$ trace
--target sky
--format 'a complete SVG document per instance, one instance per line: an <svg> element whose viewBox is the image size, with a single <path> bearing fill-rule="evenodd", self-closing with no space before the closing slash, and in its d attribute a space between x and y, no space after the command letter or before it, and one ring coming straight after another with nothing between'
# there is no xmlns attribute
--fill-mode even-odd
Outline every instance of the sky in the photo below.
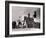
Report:
<svg viewBox="0 0 46 38"><path fill-rule="evenodd" d="M19 17L22 17L21 20L23 19L23 16L27 16L28 13L30 13L30 17L33 17L34 13L34 11L37 11L37 17L39 14L38 15L39 11L38 9L40 8L28 7L22 7L16 6L12 6L12 21L15 21L19 19Z"/></svg>

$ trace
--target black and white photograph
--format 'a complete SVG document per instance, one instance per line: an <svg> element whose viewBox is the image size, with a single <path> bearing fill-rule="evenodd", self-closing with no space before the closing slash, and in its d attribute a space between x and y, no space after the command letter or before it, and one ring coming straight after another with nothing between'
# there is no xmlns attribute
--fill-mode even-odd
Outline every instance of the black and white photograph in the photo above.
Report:
<svg viewBox="0 0 46 38"><path fill-rule="evenodd" d="M43 7L44 3L40 3L40 5L38 2L38 6L35 2L35 4L33 3L34 4L30 3L30 4L25 3L25 4L21 2L20 3L20 4L15 2L11 2L11 4L9 1L8 5L9 3L9 9L8 7L9 13L9 34L12 35L17 35L21 34L19 35L28 34L34 34L38 35L39 34L40 36L40 32L42 35L44 31L44 24L43 21L44 23L43 15L43 11L44 13ZM22 3L23 4L21 4L21 3Z"/></svg>
<svg viewBox="0 0 46 38"><path fill-rule="evenodd" d="M17 31L25 30L28 29L26 30L34 28L35 29L40 29L40 8L32 7L22 7L16 6L12 6L12 30Z"/></svg>

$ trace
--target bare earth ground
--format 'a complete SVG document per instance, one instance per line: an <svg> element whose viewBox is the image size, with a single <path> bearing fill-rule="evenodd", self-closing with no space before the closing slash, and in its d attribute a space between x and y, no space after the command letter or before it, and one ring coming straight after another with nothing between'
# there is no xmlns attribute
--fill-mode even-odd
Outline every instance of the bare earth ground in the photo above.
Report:
<svg viewBox="0 0 46 38"><path fill-rule="evenodd" d="M30 31L28 30L32 31L39 30L39 28L20 28L16 29L16 28L11 30L16 31Z"/></svg>

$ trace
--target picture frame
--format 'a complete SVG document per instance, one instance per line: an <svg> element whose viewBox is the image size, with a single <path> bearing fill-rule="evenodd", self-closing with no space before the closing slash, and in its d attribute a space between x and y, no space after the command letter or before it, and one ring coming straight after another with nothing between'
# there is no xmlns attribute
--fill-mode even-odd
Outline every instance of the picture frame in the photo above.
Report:
<svg viewBox="0 0 46 38"><path fill-rule="evenodd" d="M37 3L37 2L19 2L19 1L5 1L5 37L18 37L18 36L37 36L37 35L44 35L45 34L45 3L40 3L39 2ZM40 6L39 7L42 6L41 10L42 9L43 16L42 17L43 17L43 19L42 22L43 24L41 24L41 25L43 28L42 28L42 32L41 33L31 33L31 34L30 33L27 33L27 34L17 34L16 36L15 34L12 35L12 34L10 34L10 28L9 27L10 27L10 21L9 21L10 16L11 15L9 11L11 10L9 8L10 8L10 4L13 4L11 6L16 6L15 4L22 4L20 6L22 5L23 6L23 5L27 5L28 8L28 5L34 5L34 7ZM19 5L16 5L19 6ZM36 6L35 5L36 5ZM25 6L26 7L26 6ZM29 7L30 7L30 6ZM32 6L33 7L33 6ZM11 20L11 19L10 19ZM16 31L15 31L16 32ZM22 32L23 33L23 32Z"/></svg>

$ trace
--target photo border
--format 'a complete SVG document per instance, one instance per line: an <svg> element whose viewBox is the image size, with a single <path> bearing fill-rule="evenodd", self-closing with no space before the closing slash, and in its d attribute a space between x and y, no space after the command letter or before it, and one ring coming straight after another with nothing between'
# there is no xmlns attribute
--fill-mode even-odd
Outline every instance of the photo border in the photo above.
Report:
<svg viewBox="0 0 46 38"><path fill-rule="evenodd" d="M5 1L5 37L13 37L24 36L34 36L41 35L45 35L45 3L41 3L33 2L25 2L13 1ZM12 35L9 34L9 4L12 3L16 4L14 3L19 4L26 4L30 5L28 4L37 5L43 5L43 33L39 33L29 34L24 34Z"/></svg>

